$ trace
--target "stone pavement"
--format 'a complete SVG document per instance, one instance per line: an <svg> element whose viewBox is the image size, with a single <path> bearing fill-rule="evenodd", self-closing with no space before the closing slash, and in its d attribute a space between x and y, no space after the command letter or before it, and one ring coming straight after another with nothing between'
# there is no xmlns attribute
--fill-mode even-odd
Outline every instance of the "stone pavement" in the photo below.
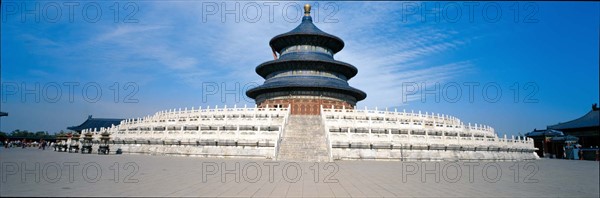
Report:
<svg viewBox="0 0 600 198"><path fill-rule="evenodd" d="M42 151L34 148L24 149L8 149L0 148L0 196L164 196L241 197L599 197L599 162L542 159L534 161L512 162L414 162L380 161L338 161L331 163L314 163L278 162L266 160L211 158L171 156L130 155L108 155L65 153L60 153L48 150Z"/></svg>

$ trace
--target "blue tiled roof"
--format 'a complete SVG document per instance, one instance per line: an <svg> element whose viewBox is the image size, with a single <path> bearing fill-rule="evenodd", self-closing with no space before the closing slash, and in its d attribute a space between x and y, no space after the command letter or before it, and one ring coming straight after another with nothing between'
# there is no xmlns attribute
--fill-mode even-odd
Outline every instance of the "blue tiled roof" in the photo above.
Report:
<svg viewBox="0 0 600 198"><path fill-rule="evenodd" d="M294 29L289 32L275 36L269 43L270 45L275 51L280 52L285 47L295 45L304 45L306 44L311 45L322 46L331 49L335 53L339 52L344 46L344 42L339 38L333 35L324 32L315 26L312 22L312 18L309 16L303 16L301 24Z"/></svg>
<svg viewBox="0 0 600 198"><path fill-rule="evenodd" d="M90 115L86 121L85 121L81 124L77 126L75 126L67 127L67 129L75 131L80 132L85 129L92 129L98 130L102 127L107 128L107 127L111 127L113 125L119 125L122 120L125 120L123 119L102 118L94 118Z"/></svg>
<svg viewBox="0 0 600 198"><path fill-rule="evenodd" d="M563 132L556 130L551 129L547 129L545 130L535 130L531 132L525 134L525 136L529 137L546 136L550 137L557 136L564 136Z"/></svg>
<svg viewBox="0 0 600 198"><path fill-rule="evenodd" d="M324 53L314 52L291 52L293 53L288 53L283 55L278 58L278 60L295 60L299 59L310 60L334 60L332 56L329 55Z"/></svg>
<svg viewBox="0 0 600 198"><path fill-rule="evenodd" d="M255 98L259 95L263 93L281 90L287 91L292 90L299 88L301 89L310 88L310 90L325 90L342 93L350 95L354 97L358 100L362 100L366 97L366 93L353 87L349 86L347 82L340 80L328 77L310 76L290 76L288 77L280 77L267 80L264 84L258 87L251 89L246 92L247 96L251 98Z"/></svg>
<svg viewBox="0 0 600 198"><path fill-rule="evenodd" d="M355 76L358 72L357 68L350 64L340 61L329 59L322 58L318 55L311 55L314 53L302 53L302 55L297 55L291 56L284 58L265 62L256 67L256 72L265 79L268 74L277 71L287 70L310 69L326 71L332 71L340 73L344 75L348 80Z"/></svg>
<svg viewBox="0 0 600 198"><path fill-rule="evenodd" d="M600 111L597 109L592 109L592 110L583 116L574 120L569 121L564 123L560 123L555 125L548 126L548 128L553 129L559 130L570 129L580 128L595 127L599 127L600 125L600 117L599 115Z"/></svg>
<svg viewBox="0 0 600 198"><path fill-rule="evenodd" d="M278 83L276 84L283 84L294 85L299 83L304 84L311 83L309 84L320 85L324 85L340 87L345 87L349 85L346 81L335 78L330 77L318 76L286 76L284 77L279 77L271 78L265 81L264 83L265 85Z"/></svg>

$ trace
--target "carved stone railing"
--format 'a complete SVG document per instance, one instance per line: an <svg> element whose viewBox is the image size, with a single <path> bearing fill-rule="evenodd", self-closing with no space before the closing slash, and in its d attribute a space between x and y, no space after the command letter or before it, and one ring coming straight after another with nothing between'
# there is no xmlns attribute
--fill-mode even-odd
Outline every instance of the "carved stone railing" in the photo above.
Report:
<svg viewBox="0 0 600 198"><path fill-rule="evenodd" d="M324 131L323 131L325 134L327 145L329 157L329 161L332 161L333 159L332 145L331 138L329 134L329 130L325 124L326 123L326 119L325 115L323 111L324 110L323 105L320 105L320 109L321 121L323 123L324 127Z"/></svg>
<svg viewBox="0 0 600 198"><path fill-rule="evenodd" d="M473 148L501 148L518 149L530 151L536 149L533 145L533 140L529 138L525 139L513 136L509 139L505 134L504 138L499 138L495 133L494 129L488 126L480 125L465 125L458 119L450 116L416 113L399 112L395 111L393 112L373 110L344 109L322 108L321 113L325 123L328 136L330 142L342 143L352 147L352 143L369 144L371 149L375 145L382 145L386 144L392 147L395 145L425 145L429 148L432 146L455 146ZM449 124L461 124L448 127L446 126Z"/></svg>
<svg viewBox="0 0 600 198"><path fill-rule="evenodd" d="M291 109L291 104L289 104L287 109L288 109L287 115L284 117L284 121L277 138L277 140L275 144L275 148L274 155L275 160L277 160L278 159L279 149L282 141L285 134L285 129L288 123L288 121L291 113L292 112L288 110Z"/></svg>
<svg viewBox="0 0 600 198"><path fill-rule="evenodd" d="M193 143L211 141L220 142L238 142L254 142L258 145L267 145L274 144L277 148L277 141L284 129L285 124L289 116L289 107L283 108L257 108L256 106L253 108L227 108L226 106L223 108L215 108L174 110L162 111L150 116L134 119L127 119L123 121L118 125L91 131L95 134L94 138L98 139L98 133L109 132L113 138L115 143L127 143L136 141L141 142L155 141L156 142L168 141L189 142Z"/></svg>

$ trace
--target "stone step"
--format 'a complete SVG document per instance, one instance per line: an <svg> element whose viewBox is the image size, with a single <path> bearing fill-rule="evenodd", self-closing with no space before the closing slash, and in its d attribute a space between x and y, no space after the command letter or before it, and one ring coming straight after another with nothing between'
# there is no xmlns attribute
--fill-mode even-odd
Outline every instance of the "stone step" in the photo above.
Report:
<svg viewBox="0 0 600 198"><path fill-rule="evenodd" d="M321 148L328 148L325 146L313 144L296 144L298 143L291 144L291 142L286 142L289 144L281 147L280 148L280 149L287 148L310 148L314 149Z"/></svg>
<svg viewBox="0 0 600 198"><path fill-rule="evenodd" d="M285 129L277 156L277 160L290 161L329 161L329 146L326 140L325 129L320 116L291 115L285 128Z"/></svg>
<svg viewBox="0 0 600 198"><path fill-rule="evenodd" d="M283 146L279 149L284 151L288 149L294 150L301 149L316 149L314 150L323 149L327 149L327 147L322 147L319 145L296 145L292 146Z"/></svg>
<svg viewBox="0 0 600 198"><path fill-rule="evenodd" d="M304 150L308 150L306 149L283 149L285 150L280 150L280 155L288 155L298 153L328 153L328 152L320 150L312 151L301 151Z"/></svg>

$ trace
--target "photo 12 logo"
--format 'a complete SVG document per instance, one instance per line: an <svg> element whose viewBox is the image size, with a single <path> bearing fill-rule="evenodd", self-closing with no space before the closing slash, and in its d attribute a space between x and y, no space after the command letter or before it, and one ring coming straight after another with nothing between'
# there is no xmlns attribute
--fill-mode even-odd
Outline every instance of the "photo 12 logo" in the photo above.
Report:
<svg viewBox="0 0 600 198"><path fill-rule="evenodd" d="M0 163L1 182L6 184L10 180L20 180L21 183L28 183L33 182L38 183L42 182L53 183L66 180L70 183L85 181L83 182L94 183L103 180L110 180L116 183L138 183L137 174L140 169L139 165L134 162L119 163L115 162L109 166L103 166L95 162L89 162L85 163L79 162L47 162L43 163L37 162L11 162L9 161Z"/></svg>
<svg viewBox="0 0 600 198"><path fill-rule="evenodd" d="M438 2L401 2L401 21L404 23L415 21L424 23L429 22L437 23L444 22L450 23L465 22L474 23L478 22L495 23L500 21L504 18L509 19L515 23L538 23L539 6L533 2L514 2L510 3L484 2L446 2L442 3Z"/></svg>
<svg viewBox="0 0 600 198"><path fill-rule="evenodd" d="M251 89L260 85L259 83L253 82L242 83L238 82L202 82L202 102L207 103L209 99L216 98L220 99L219 101L223 103L239 103L242 99L246 102L253 103L254 100L246 96L245 92Z"/></svg>
<svg viewBox="0 0 600 198"><path fill-rule="evenodd" d="M137 3L133 2L117 1L112 2L108 1L56 1L2 1L2 24L10 20L17 20L22 23L26 23L33 22L37 23L44 22L50 23L67 22L71 23L80 22L94 23L111 18L114 23L137 23L140 21L135 17L139 11L139 7Z"/></svg>
<svg viewBox="0 0 600 198"><path fill-rule="evenodd" d="M537 83L533 82L529 82L523 83L515 82L503 89L502 85L496 82L449 82L445 83L437 82L402 82L402 103L407 103L410 101L419 101L423 103L427 102L429 95L433 97L435 103L440 103L442 99L446 102L451 103L456 103L467 99L469 103L473 103L481 99L485 102L490 103L495 103L500 102L503 96L507 96L511 97L513 103L538 103L537 95L540 89Z"/></svg>
<svg viewBox="0 0 600 198"><path fill-rule="evenodd" d="M519 183L537 183L540 181L535 177L539 170L539 166L534 162L516 162L511 164L492 162L470 162L467 161L463 162L404 162L401 164L402 178L403 183L419 181L423 183L431 182L440 183L442 180L449 183L466 182L473 183L482 181L490 183L497 183L505 177L513 179L510 182Z"/></svg>
<svg viewBox="0 0 600 198"><path fill-rule="evenodd" d="M84 101L90 103L95 103L99 101L103 98L103 94L109 93L112 98L113 102L117 103L121 102L126 103L137 103L140 101L135 97L139 90L139 86L134 82L128 82L124 83L114 82L112 84L103 87L100 83L94 82L88 82L84 83L76 82L49 82L45 83L35 82L2 82L1 87L1 99L2 103L13 102L18 101L16 102L26 103L30 102L39 103L43 100L48 103L56 103L66 99L70 103L74 103L76 100L76 96L81 96Z"/></svg>
<svg viewBox="0 0 600 198"><path fill-rule="evenodd" d="M269 23L274 23L276 18L283 18L286 22L295 23L301 20L304 15L304 4L293 2L279 3L281 2L248 2L244 1L238 2L226 2L202 2L202 22L206 23L210 20L218 20L222 23L231 22L240 23L242 20L247 23L256 23L267 18ZM311 9L310 11L313 22L317 23L321 22L326 23L336 23L340 20L336 19L336 15L339 11L339 5L334 2L316 2L311 4ZM281 13L281 17L274 15Z"/></svg>
<svg viewBox="0 0 600 198"><path fill-rule="evenodd" d="M264 162L260 163L256 162L239 163L241 162L229 163L223 162L219 163L213 162L202 162L202 183L219 181L223 183L231 182L232 181L227 179L233 177L233 181L237 183L241 182L243 177L244 182L254 183L266 180L270 183L274 183L275 181L279 181L278 178L282 178L284 182L293 183L304 181L310 181L316 183L335 183L339 182L336 176L339 170L339 166L335 163L330 162L326 163L320 163L302 164L294 162Z"/></svg>

